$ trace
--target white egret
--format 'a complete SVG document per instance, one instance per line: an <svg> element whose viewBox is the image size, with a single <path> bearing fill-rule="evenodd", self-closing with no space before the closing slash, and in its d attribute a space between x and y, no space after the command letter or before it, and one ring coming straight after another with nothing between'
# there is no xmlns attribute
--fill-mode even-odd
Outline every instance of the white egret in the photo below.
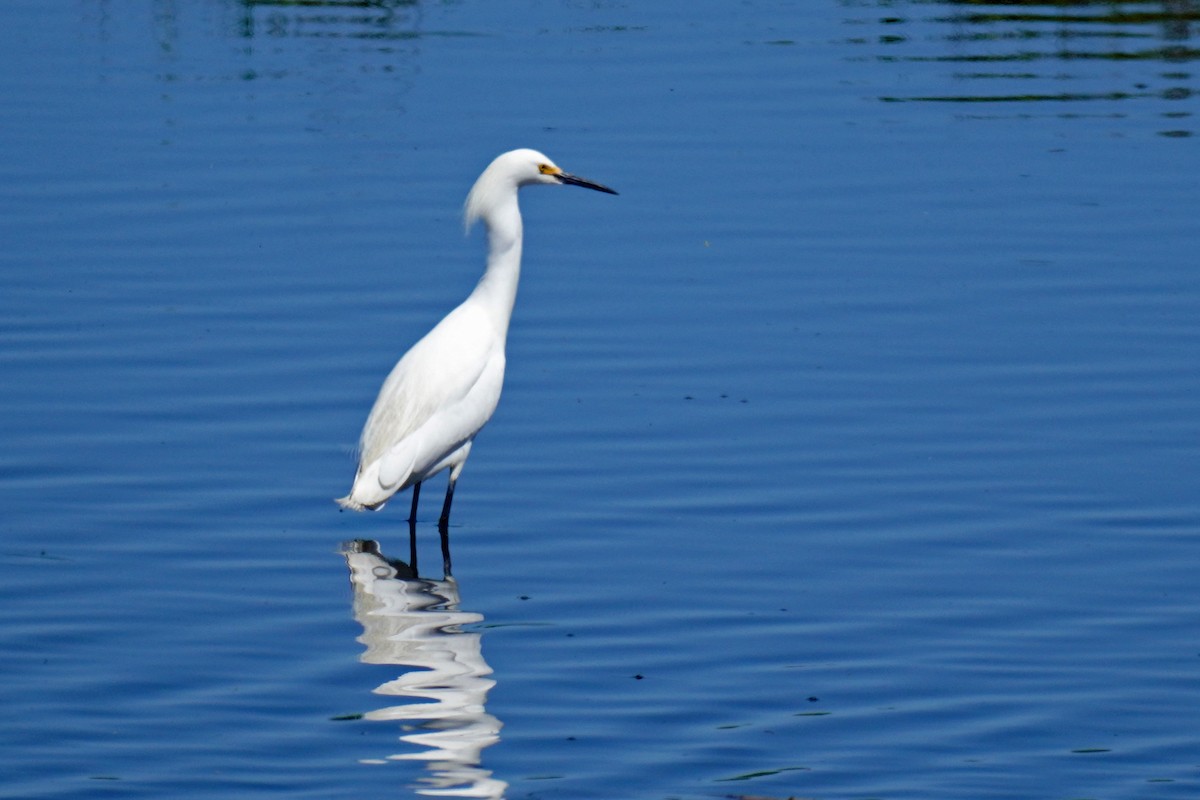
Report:
<svg viewBox="0 0 1200 800"><path fill-rule="evenodd" d="M439 523L448 568L447 529L454 488L478 432L492 416L500 397L504 373L506 338L518 284L522 249L522 222L518 202L519 187L538 184L575 185L616 195L612 189L564 172L541 152L520 148L498 156L482 173L468 194L464 207L465 228L481 219L487 228L488 248L486 270L472 293L400 358L382 386L360 436L358 469L350 493L337 501L342 507L355 510L378 510L397 492L413 487L409 526L415 523L421 483L445 468L451 470Z"/></svg>

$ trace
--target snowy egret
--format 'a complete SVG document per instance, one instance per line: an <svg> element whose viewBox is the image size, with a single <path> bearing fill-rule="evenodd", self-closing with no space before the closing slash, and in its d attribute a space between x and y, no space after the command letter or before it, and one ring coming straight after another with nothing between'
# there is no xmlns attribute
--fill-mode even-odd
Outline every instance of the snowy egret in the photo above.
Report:
<svg viewBox="0 0 1200 800"><path fill-rule="evenodd" d="M359 465L350 493L337 501L343 508L378 510L397 492L413 487L409 524L415 524L421 482L446 468L451 472L439 522L444 552L448 564L447 529L454 488L478 432L492 416L501 393L505 364L505 343L518 285L522 248L522 223L517 194L521 186L541 184L578 186L612 194L615 190L564 172L541 152L522 148L499 155L479 176L463 205L466 230L481 219L487 229L488 253L485 273L467 299L447 315L400 359L385 381L364 426L359 443Z"/></svg>

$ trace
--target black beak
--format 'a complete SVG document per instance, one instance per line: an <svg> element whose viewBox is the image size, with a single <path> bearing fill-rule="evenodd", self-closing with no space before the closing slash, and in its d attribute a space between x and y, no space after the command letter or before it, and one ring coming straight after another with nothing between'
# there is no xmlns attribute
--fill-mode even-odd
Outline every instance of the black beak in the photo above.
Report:
<svg viewBox="0 0 1200 800"><path fill-rule="evenodd" d="M571 185L583 187L610 194L617 195L616 191L603 185L563 172L559 172L555 176L561 183Z"/></svg>

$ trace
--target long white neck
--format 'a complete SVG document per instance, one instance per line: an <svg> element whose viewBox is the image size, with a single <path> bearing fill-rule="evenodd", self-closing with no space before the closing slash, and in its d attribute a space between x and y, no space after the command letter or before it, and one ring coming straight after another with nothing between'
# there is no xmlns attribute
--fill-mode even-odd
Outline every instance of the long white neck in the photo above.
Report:
<svg viewBox="0 0 1200 800"><path fill-rule="evenodd" d="M519 279L523 241L522 222L516 194L514 191L510 199L491 209L482 218L487 230L488 250L486 270L470 297L477 301L492 314L497 330L503 334L507 331L515 302Z"/></svg>

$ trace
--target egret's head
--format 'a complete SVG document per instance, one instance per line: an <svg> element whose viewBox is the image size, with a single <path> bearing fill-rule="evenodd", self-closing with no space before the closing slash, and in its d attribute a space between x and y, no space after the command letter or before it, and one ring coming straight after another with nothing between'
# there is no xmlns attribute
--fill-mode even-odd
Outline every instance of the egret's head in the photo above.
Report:
<svg viewBox="0 0 1200 800"><path fill-rule="evenodd" d="M537 184L562 185L573 185L613 194L618 194L612 189L565 172L544 154L532 149L518 149L501 154L486 168L470 191L464 207L464 221L468 229L477 219L486 218L493 210L515 198L516 190L523 186Z"/></svg>

